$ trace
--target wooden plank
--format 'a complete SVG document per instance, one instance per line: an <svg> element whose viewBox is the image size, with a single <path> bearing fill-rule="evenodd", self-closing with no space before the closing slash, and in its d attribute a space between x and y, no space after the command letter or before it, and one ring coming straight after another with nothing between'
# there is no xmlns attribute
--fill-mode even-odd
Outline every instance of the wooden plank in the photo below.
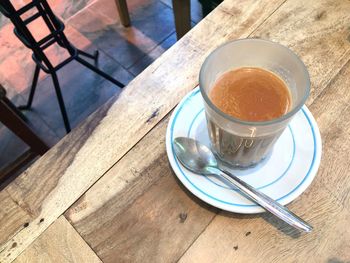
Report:
<svg viewBox="0 0 350 263"><path fill-rule="evenodd" d="M20 263L32 262L53 263L59 262L62 263L79 263L83 262L88 263L100 263L102 262L81 237L63 216L61 216L34 242L13 262ZM17 246L17 244L13 242L12 246Z"/></svg>
<svg viewBox="0 0 350 263"><path fill-rule="evenodd" d="M28 223L32 218L31 212L26 209L25 204L21 203L14 199L8 191L4 189L0 191L0 203L1 201L0 210L0 220L1 224L0 225L1 229L0 236L0 243L10 242L12 247L11 238L16 235L20 232L25 231L27 235L28 233L26 229L28 227ZM6 256L11 252L10 251L4 256L8 257ZM1 263L3 260L1 258Z"/></svg>
<svg viewBox="0 0 350 263"><path fill-rule="evenodd" d="M350 213L319 183L313 183L309 189L299 198L288 207L310 222L314 227L313 232L307 234L298 232L270 214L258 215L239 215L223 212L219 214L178 262L294 262L316 262L348 262L350 258L350 229L346 227Z"/></svg>
<svg viewBox="0 0 350 263"><path fill-rule="evenodd" d="M286 0L278 1L261 1L242 0L244 1L227 0L222 3L195 27L191 31L191 33L187 35L183 41L189 40L189 45L196 46L196 50L200 49L204 51L205 55L198 60L199 64L197 64L197 58L192 64L196 66L194 71L198 74L201 64L209 53L218 46L230 40L249 37L253 32L281 6L286 2ZM194 75L196 82L194 83L198 84L198 75Z"/></svg>
<svg viewBox="0 0 350 263"><path fill-rule="evenodd" d="M294 52L300 56L308 68L312 82L311 93L307 104L311 104L313 100L317 97L348 60L350 53L349 33L350 15L350 1L336 0L305 1L299 0L297 1L288 1L279 9L253 33L252 37L266 38L283 44L291 48Z"/></svg>
<svg viewBox="0 0 350 263"><path fill-rule="evenodd" d="M350 187L349 168L350 158L349 154L350 136L350 108L348 106L336 119L332 124L328 131L323 138L324 149L320 171L319 173L326 188L350 211Z"/></svg>
<svg viewBox="0 0 350 263"><path fill-rule="evenodd" d="M350 142L350 94L349 90L350 82L350 60L337 77L325 91L319 97L311 107L311 109L315 114L316 120L319 124L323 141L323 153L321 165L318 177L335 197L350 211L350 177L348 176L349 170L350 157L348 153Z"/></svg>
<svg viewBox="0 0 350 263"><path fill-rule="evenodd" d="M284 0L246 0L240 5L242 16L234 16L220 9L215 10L210 16L214 20L200 23L193 31L193 36L189 34L167 51L154 63L127 86L118 98L114 98L89 118L52 149L21 176L6 188L16 202L13 211L22 209L17 203L21 204L31 216L27 232L18 232L26 221L14 215L7 224L12 226L8 229L2 228L2 220L0 224L0 234L2 241L0 245L0 261L8 262L12 260L30 244L92 185L161 119L173 108L183 96L197 84L198 74L201 63L209 52L219 44L229 39L241 37L246 37L280 5ZM12 240L18 244L15 249L11 249ZM37 224L41 218L45 218L44 224ZM257 1L261 5L254 5L255 9L250 6ZM6 257L10 248L12 252L10 257ZM2 195L0 191L0 201Z"/></svg>
<svg viewBox="0 0 350 263"><path fill-rule="evenodd" d="M11 210L11 214L7 214L5 210L0 209L0 262L10 262L29 245L51 224L67 209L66 205L81 195L88 182L80 181L76 174L72 174L69 168L76 158L76 154L89 137L89 131L99 124L100 118L96 117L90 121L85 123L74 132L80 133L80 137L74 136L74 133L69 134L65 139L61 141L22 174L11 183L4 190L0 191L0 208L3 207L4 200L12 200L8 204L7 210ZM99 110L97 114L105 115L113 101L110 101ZM63 174L70 174L71 178L64 178ZM16 242L17 246L13 248L11 244ZM45 220L40 223L41 218ZM78 189L82 192L74 191ZM22 217L24 213L27 217ZM84 184L83 188L80 183ZM11 256L7 257L10 252ZM80 178L84 178L81 174Z"/></svg>
<svg viewBox="0 0 350 263"><path fill-rule="evenodd" d="M321 133L321 137L324 139L330 128L332 128L332 124L338 120L339 116L343 116L343 111L349 107L350 95L349 89L350 83L350 61L348 61L338 74L323 91L318 97L316 101L310 106L310 110L311 110L318 124Z"/></svg>
<svg viewBox="0 0 350 263"><path fill-rule="evenodd" d="M181 256L188 247L211 221L218 210L208 206L184 190L183 186L176 180L169 165L165 151L165 134L168 118L166 118L139 143L119 162L68 210L65 215L71 223L104 262L144 262L145 257L150 262L169 262Z"/></svg>

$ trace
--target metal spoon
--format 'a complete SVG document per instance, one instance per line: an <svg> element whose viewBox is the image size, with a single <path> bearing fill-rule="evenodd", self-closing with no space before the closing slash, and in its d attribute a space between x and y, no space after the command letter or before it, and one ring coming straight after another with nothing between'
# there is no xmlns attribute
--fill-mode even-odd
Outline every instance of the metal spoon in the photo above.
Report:
<svg viewBox="0 0 350 263"><path fill-rule="evenodd" d="M247 197L290 225L302 231L309 232L313 229L308 223L271 198L264 194L227 171L224 171L219 168L215 156L209 148L195 140L184 137L179 137L174 139L174 147L175 153L180 162L189 170L197 174L207 175L217 175L222 177L234 185Z"/></svg>

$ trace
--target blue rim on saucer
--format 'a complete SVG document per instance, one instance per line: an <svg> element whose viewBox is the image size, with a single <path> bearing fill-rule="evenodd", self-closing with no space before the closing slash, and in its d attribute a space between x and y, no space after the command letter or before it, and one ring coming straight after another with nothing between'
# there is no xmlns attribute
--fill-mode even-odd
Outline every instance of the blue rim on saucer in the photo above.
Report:
<svg viewBox="0 0 350 263"><path fill-rule="evenodd" d="M320 163L322 148L321 139L318 127L310 111L304 106L296 115L278 140L270 157L256 167L243 170L233 170L232 172L247 182L284 205L289 203L301 194L310 185L316 174ZM207 203L224 210L239 213L248 213L246 214L265 212L262 208L244 197L233 187L225 184L217 178L213 177L207 177L190 172L179 163L175 156L172 142L175 137L182 136L190 137L196 139L209 146L209 139L207 131L204 108L201 94L198 87L185 96L184 98L174 110L168 125L166 136L166 148L169 161L176 175L186 188L196 196Z"/></svg>

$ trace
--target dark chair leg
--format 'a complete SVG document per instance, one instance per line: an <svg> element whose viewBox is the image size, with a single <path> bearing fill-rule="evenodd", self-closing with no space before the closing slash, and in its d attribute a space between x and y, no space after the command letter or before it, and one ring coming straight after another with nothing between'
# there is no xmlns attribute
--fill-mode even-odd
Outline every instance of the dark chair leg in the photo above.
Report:
<svg viewBox="0 0 350 263"><path fill-rule="evenodd" d="M79 57L74 58L80 63L96 73L101 76L105 78L116 85L122 88L126 86L125 85L113 78L107 74L96 67L87 62L81 58Z"/></svg>
<svg viewBox="0 0 350 263"><path fill-rule="evenodd" d="M27 103L26 105L22 105L18 107L18 109L23 110L29 110L31 107L33 100L36 88L37 85L40 72L40 68L37 64L34 73L34 75L30 92Z"/></svg>
<svg viewBox="0 0 350 263"><path fill-rule="evenodd" d="M23 119L21 120L27 121L27 117L10 101L7 97L5 97L1 99L7 104L8 108L9 107L21 118Z"/></svg>
<svg viewBox="0 0 350 263"><path fill-rule="evenodd" d="M55 73L51 73L52 78L58 101L61 112L63 119L66 131L68 134L71 130L70 125L64 102L60 87L58 79L56 73L54 72Z"/></svg>
<svg viewBox="0 0 350 263"><path fill-rule="evenodd" d="M190 11L191 9L190 4L190 0L172 0L173 8L175 23L177 38L178 40L186 34L191 28L191 16Z"/></svg>
<svg viewBox="0 0 350 263"><path fill-rule="evenodd" d="M130 26L130 18L127 5L126 0L115 0L116 5L118 10L119 16L122 24L126 27Z"/></svg>
<svg viewBox="0 0 350 263"><path fill-rule="evenodd" d="M50 149L32 130L17 114L13 109L13 107L9 105L6 101L0 99L0 110L1 122L13 132L27 144L31 147L32 150L41 155Z"/></svg>

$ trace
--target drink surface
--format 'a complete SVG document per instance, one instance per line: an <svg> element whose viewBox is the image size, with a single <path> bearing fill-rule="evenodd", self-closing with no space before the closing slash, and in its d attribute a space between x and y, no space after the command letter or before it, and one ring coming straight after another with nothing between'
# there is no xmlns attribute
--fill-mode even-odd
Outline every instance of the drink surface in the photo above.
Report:
<svg viewBox="0 0 350 263"><path fill-rule="evenodd" d="M230 71L226 72L219 77L214 84L210 92L209 96L214 105L227 114L238 119L245 121L268 121L280 117L288 112L292 104L290 92L283 80L273 73L262 68L248 67L243 67Z"/></svg>

